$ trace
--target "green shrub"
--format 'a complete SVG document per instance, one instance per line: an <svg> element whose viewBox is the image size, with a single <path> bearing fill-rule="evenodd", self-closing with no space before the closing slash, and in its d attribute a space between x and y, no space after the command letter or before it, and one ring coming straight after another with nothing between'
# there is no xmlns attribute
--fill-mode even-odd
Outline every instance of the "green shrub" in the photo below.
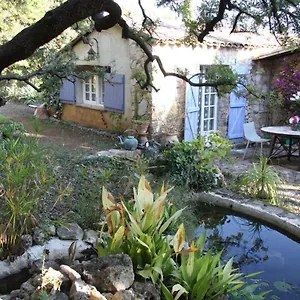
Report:
<svg viewBox="0 0 300 300"><path fill-rule="evenodd" d="M244 193L254 198L267 200L271 203L276 205L280 205L280 198L278 192L282 181L278 175L273 169L272 167L267 165L269 159L261 156L259 164L253 162L253 167L240 177L240 181L236 188L241 190Z"/></svg>
<svg viewBox="0 0 300 300"><path fill-rule="evenodd" d="M2 229L1 233L8 237L5 245L1 245L8 248L13 247L17 240L21 235L31 231L32 227L36 226L36 217L37 207L41 196L46 193L51 181L48 171L47 157L45 154L45 149L40 146L36 139L21 136L15 139L5 139L0 144L0 180L4 193L2 199L4 200L2 204L2 223L6 225Z"/></svg>
<svg viewBox="0 0 300 300"><path fill-rule="evenodd" d="M7 120L2 124L0 124L0 133L2 133L3 138L13 138L13 137L21 134L21 135L26 131L23 124L21 123L15 122L13 121Z"/></svg>
<svg viewBox="0 0 300 300"><path fill-rule="evenodd" d="M216 185L218 180L217 179L220 172L216 164L217 161L227 156L230 152L230 143L228 139L223 138L216 132L212 132L207 137L201 136L191 142L182 142L174 146L171 150L166 151L166 155L169 162L170 174L176 185L185 185L196 190L201 191L210 189Z"/></svg>

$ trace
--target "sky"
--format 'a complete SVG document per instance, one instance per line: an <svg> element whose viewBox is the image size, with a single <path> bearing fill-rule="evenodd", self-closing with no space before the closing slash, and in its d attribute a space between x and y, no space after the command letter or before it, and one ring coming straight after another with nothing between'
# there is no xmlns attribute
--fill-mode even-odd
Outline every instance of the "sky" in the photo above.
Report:
<svg viewBox="0 0 300 300"><path fill-rule="evenodd" d="M163 20L172 22L176 21L176 14L169 9L168 8L160 7L158 8L156 5L156 1L154 0L142 0L142 4L147 14L148 15L153 19L158 19L162 21ZM140 19L138 20L142 20L142 13L140 8L138 4L138 0L130 0L126 1L122 0L118 0L114 1L116 2L122 7L123 13L130 12L134 17Z"/></svg>

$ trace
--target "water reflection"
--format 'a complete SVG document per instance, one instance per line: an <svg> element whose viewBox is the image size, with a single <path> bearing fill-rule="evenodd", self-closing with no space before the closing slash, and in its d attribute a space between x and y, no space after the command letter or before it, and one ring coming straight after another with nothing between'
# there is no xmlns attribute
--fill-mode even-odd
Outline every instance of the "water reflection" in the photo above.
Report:
<svg viewBox="0 0 300 300"><path fill-rule="evenodd" d="M231 215L227 215L223 212L213 210L206 208L202 208L198 210L200 226L195 230L195 237L199 237L206 229L207 235L207 247L219 251L223 249L223 259L226 260L234 256L234 264L244 273L253 273L259 271L264 271L259 277L266 283L265 290L274 290L268 295L267 299L300 299L299 289L296 287L300 286L300 245L277 231L251 220Z"/></svg>

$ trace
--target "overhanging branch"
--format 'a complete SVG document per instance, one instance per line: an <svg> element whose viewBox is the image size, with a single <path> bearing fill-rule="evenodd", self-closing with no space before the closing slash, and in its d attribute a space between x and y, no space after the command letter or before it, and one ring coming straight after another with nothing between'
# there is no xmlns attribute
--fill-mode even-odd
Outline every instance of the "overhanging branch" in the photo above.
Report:
<svg viewBox="0 0 300 300"><path fill-rule="evenodd" d="M100 12L108 11L109 15L105 17L100 22L98 19L94 22L98 30L107 29L114 26L117 23L121 16L121 10L118 4L117 4L111 0L68 0L56 8L46 13L44 17L34 24L24 29L11 40L0 47L0 73L7 67L18 61L25 59L32 55L36 49L49 42L75 23L88 17L96 15Z"/></svg>

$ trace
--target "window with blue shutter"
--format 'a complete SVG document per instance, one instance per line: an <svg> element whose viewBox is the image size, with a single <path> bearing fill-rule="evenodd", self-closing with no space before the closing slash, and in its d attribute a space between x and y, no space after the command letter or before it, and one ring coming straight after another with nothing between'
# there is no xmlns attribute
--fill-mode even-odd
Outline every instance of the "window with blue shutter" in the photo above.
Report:
<svg viewBox="0 0 300 300"><path fill-rule="evenodd" d="M73 104L76 102L75 89L75 82L70 81L66 79L63 79L63 84L60 90L60 94L59 98L62 103Z"/></svg>
<svg viewBox="0 0 300 300"><path fill-rule="evenodd" d="M124 113L125 101L125 76L120 74L105 74L104 81L104 106L105 110L113 112L122 113Z"/></svg>

